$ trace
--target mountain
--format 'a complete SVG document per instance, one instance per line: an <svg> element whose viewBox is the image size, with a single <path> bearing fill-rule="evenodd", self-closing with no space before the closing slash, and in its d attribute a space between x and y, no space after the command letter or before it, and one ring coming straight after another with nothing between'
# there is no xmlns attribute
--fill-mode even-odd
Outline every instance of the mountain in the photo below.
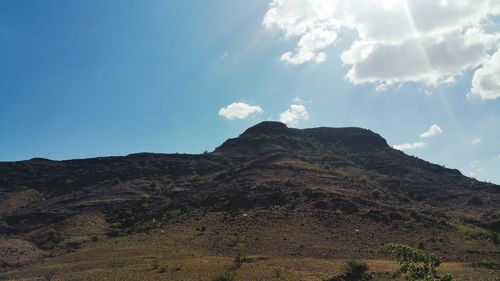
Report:
<svg viewBox="0 0 500 281"><path fill-rule="evenodd" d="M88 159L59 161L37 158L26 161L0 163L0 264L5 270L5 278L18 278L40 274L40 268L75 255L84 260L98 253L97 247L125 241L145 251L140 241L150 241L152 246L164 234L176 241L186 241L185 233L196 232L183 249L205 257L230 255L234 248L228 240L245 241L248 253L270 259L274 257L303 259L378 259L377 247L388 242L400 242L431 250L451 261L470 263L499 256L498 235L500 228L500 186L475 180L462 175L460 171L433 164L391 148L381 136L369 130L358 128L330 128L292 129L279 122L263 122L248 129L238 137L226 141L213 152L200 155L139 153L121 157L103 157ZM178 277L169 276L166 280L189 280Z"/></svg>

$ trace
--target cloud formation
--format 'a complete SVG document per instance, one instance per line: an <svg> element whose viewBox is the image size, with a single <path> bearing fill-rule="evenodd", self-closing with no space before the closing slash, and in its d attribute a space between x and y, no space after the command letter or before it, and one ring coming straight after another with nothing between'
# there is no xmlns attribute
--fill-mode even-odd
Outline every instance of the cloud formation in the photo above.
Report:
<svg viewBox="0 0 500 281"><path fill-rule="evenodd" d="M320 63L326 59L325 49L335 43L342 29L352 30L358 35L348 50L343 51L341 59L344 64L350 67L345 78L353 84L368 83L376 84L379 89L385 89L387 85L414 81L434 85L452 82L467 69L472 69L479 66L470 95L490 99L500 96L498 79L493 74L498 72L500 54L488 56L499 48L500 33L490 32L485 26L491 16L500 15L500 2L496 0L456 1L438 0L362 0L358 1L344 0L272 0L263 20L263 25L267 28L276 28L283 31L285 39L299 38L295 50L283 53L280 59L288 63L300 64L310 61Z"/></svg>
<svg viewBox="0 0 500 281"><path fill-rule="evenodd" d="M395 149L400 150L404 150L419 149L425 147L426 145L427 144L422 141L417 141L419 142L411 143L407 143L399 145L393 145L392 147Z"/></svg>
<svg viewBox="0 0 500 281"><path fill-rule="evenodd" d="M440 127L436 124L434 124L425 132L419 135L420 138L427 138L432 137L438 134L442 133L442 131Z"/></svg>
<svg viewBox="0 0 500 281"><path fill-rule="evenodd" d="M263 109L259 106L252 106L242 102L234 102L227 106L220 109L218 113L220 116L230 120L240 119L244 119L255 113L262 113Z"/></svg>
<svg viewBox="0 0 500 281"><path fill-rule="evenodd" d="M289 109L285 111L280 114L280 122L282 122L288 125L295 125L301 120L305 120L309 119L309 115L307 110L304 105L296 104L292 104Z"/></svg>
<svg viewBox="0 0 500 281"><path fill-rule="evenodd" d="M418 142L410 143L406 143L398 145L393 145L392 147L398 150L404 150L419 149L424 147L428 144L427 143L423 141L416 141ZM433 124L428 130L418 136L421 138L425 138L424 139L432 137L441 133L442 133L442 131L440 127L436 124Z"/></svg>
<svg viewBox="0 0 500 281"><path fill-rule="evenodd" d="M474 160L476 161L472 161L469 165L469 175L473 177L478 175L479 174L483 171L482 163L480 161Z"/></svg>
<svg viewBox="0 0 500 281"><path fill-rule="evenodd" d="M471 144L475 145L481 143L482 139L480 138L476 138L475 140L474 138L471 142Z"/></svg>
<svg viewBox="0 0 500 281"><path fill-rule="evenodd" d="M498 51L487 59L483 65L479 69L475 71L472 81L472 87L468 97L478 97L482 99L495 99L500 97L500 51Z"/></svg>

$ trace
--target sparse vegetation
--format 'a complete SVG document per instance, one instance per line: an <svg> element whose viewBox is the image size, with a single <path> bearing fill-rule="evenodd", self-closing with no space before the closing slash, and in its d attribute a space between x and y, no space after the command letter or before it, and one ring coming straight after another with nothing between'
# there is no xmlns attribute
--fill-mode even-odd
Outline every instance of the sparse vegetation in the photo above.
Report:
<svg viewBox="0 0 500 281"><path fill-rule="evenodd" d="M175 218L181 215L182 211L179 209L174 209L167 211L167 215L171 218Z"/></svg>
<svg viewBox="0 0 500 281"><path fill-rule="evenodd" d="M152 259L151 262L151 266L152 270L157 270L159 267L159 262L158 257L157 259L156 257Z"/></svg>
<svg viewBox="0 0 500 281"><path fill-rule="evenodd" d="M247 256L247 251L246 244L242 241L238 241L234 247L235 253L234 264L236 268L239 268L244 261L246 260Z"/></svg>
<svg viewBox="0 0 500 281"><path fill-rule="evenodd" d="M396 269L396 263L385 258L377 259L372 250L387 241L403 241L420 249L438 254L452 261L440 266L431 257L422 261L421 256L409 256L404 268L399 269L402 281L406 277L420 280L418 274L427 271L426 280L446 280L447 277L436 277L436 267L464 280L493 280L497 277L498 233L489 230L498 230L498 194L496 186L479 183L454 172L395 151L378 135L357 128L306 130L281 128L278 135L267 129L258 137L251 131L224 144L206 156L178 154L146 154L72 161L1 163L0 230L6 238L0 236L0 267L6 268L7 280L43 280L43 270L56 267L58 273L52 280L63 280L72 273L80 280L234 280L314 280L339 275L342 281L360 279L388 280ZM26 198L27 194L13 194L35 187L40 194L39 201ZM479 202L466 202L475 195L483 202L480 208L473 206ZM346 256L359 259L345 267ZM455 228L447 227L450 219L460 223ZM15 208L2 208L9 199ZM69 178L74 179L68 186L63 182Z"/></svg>
<svg viewBox="0 0 500 281"><path fill-rule="evenodd" d="M467 203L470 205L476 206L480 206L484 204L483 203L482 200L477 196L475 195L473 196L469 199Z"/></svg>
<svg viewBox="0 0 500 281"><path fill-rule="evenodd" d="M224 271L224 272L216 274L211 277L210 281L234 281L235 279L235 274L234 272L230 270L229 270Z"/></svg>
<svg viewBox="0 0 500 281"><path fill-rule="evenodd" d="M44 272L43 276L43 280L48 281L54 280L53 279L55 275L55 270L53 269L48 269Z"/></svg>
<svg viewBox="0 0 500 281"><path fill-rule="evenodd" d="M434 254L428 254L419 249L415 249L405 245L389 243L382 246L379 251L384 253L388 253L392 256L398 259L399 270L396 273L397 277L402 275L407 281L452 281L453 279L450 275L438 276L435 269L441 264L441 260Z"/></svg>
<svg viewBox="0 0 500 281"><path fill-rule="evenodd" d="M489 241L496 245L499 243L498 238L499 234L497 232L483 228L475 226L466 225L457 223L453 223L452 225L458 233L470 237L474 239L477 239Z"/></svg>
<svg viewBox="0 0 500 281"><path fill-rule="evenodd" d="M196 173L198 172L194 171L193 170L191 179L193 182L197 182L201 180L201 177Z"/></svg>
<svg viewBox="0 0 500 281"><path fill-rule="evenodd" d="M473 264L473 266L477 267L481 267L496 270L500 270L500 263L494 260L482 260L478 262Z"/></svg>
<svg viewBox="0 0 500 281"><path fill-rule="evenodd" d="M347 264L347 270L345 275L345 279L348 281L353 281L360 280L366 272L368 269L368 267L366 263L354 261L349 261Z"/></svg>
<svg viewBox="0 0 500 281"><path fill-rule="evenodd" d="M355 281L366 280L364 279L363 279L365 275L368 270L368 266L367 264L363 262L353 261L349 261L346 265L346 273L342 275L333 277L327 280L328 281Z"/></svg>
<svg viewBox="0 0 500 281"><path fill-rule="evenodd" d="M282 276L282 269L280 268L276 268L273 270L274 276L274 277L279 278L283 277Z"/></svg>

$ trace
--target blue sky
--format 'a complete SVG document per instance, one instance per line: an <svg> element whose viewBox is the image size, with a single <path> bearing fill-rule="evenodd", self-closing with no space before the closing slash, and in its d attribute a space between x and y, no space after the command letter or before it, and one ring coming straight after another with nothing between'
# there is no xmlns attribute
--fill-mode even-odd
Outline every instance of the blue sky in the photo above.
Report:
<svg viewBox="0 0 500 281"><path fill-rule="evenodd" d="M65 159L126 154L145 151L198 153L212 150L227 138L236 136L249 126L264 120L281 120L297 128L324 126L338 127L359 126L380 133L392 145L408 144L405 152L436 163L459 169L465 174L500 184L500 87L498 82L499 8L495 1L480 1L484 7L474 14L466 14L467 7L450 7L445 3L436 10L434 26L424 25L419 12L426 10L411 3L412 29L380 27L384 34L366 28L376 17L357 7L321 7L323 1L304 0L204 1L29 1L0 1L0 162L36 158ZM387 12L400 14L400 1L367 1L384 7L379 16ZM414 40L426 53L427 64L419 67L420 57L412 53ZM440 130L430 137L419 137L434 125ZM461 42L478 42L474 48L468 43L461 47Z"/></svg>

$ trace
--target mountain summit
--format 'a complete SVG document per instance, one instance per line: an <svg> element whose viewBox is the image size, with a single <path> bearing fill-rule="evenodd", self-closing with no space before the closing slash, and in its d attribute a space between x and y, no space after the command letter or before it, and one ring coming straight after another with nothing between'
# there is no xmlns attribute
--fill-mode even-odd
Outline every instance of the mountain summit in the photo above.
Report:
<svg viewBox="0 0 500 281"><path fill-rule="evenodd" d="M81 245L128 237L144 232L188 230L201 221L211 229L197 250L213 254L230 252L223 237L237 233L253 243L250 253L273 256L278 253L313 258L373 258L378 244L395 241L431 246L437 232L447 247L435 248L438 253L454 260L473 260L496 255L495 235L500 229L500 222L497 209L500 204L500 187L463 176L459 171L430 163L391 148L381 136L369 130L358 128L328 128L294 129L278 122L263 122L248 129L239 136L226 141L212 153L199 155L142 153L119 157L105 157L77 160L55 161L44 159L0 163L0 250L8 254L1 256L0 263L9 268L39 261L51 253L64 256L67 251L76 251ZM481 233L472 240L463 229L472 229ZM479 249L464 256L467 246Z"/></svg>
<svg viewBox="0 0 500 281"><path fill-rule="evenodd" d="M215 151L219 152L228 151L246 153L250 152L259 153L277 149L301 152L321 152L316 149L330 149L335 147L339 149L344 149L356 151L363 151L389 148L385 140L377 134L365 129L357 128L332 128L324 127L300 130L289 128L284 123L270 121L266 121L258 124L248 129L242 134L238 138L230 139Z"/></svg>

